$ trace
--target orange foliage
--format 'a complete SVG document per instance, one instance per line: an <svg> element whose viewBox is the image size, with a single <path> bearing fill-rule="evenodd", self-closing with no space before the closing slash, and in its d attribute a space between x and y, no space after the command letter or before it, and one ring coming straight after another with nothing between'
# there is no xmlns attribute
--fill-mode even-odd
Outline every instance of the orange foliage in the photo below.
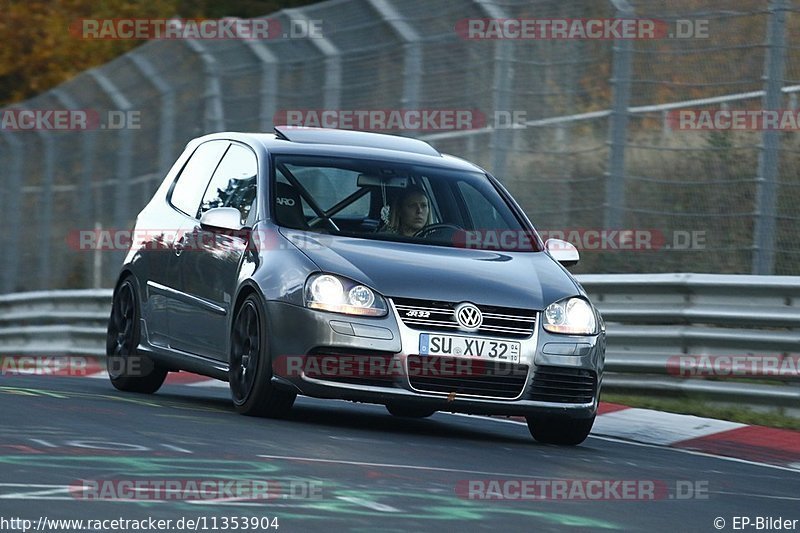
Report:
<svg viewBox="0 0 800 533"><path fill-rule="evenodd" d="M100 40L84 39L70 32L70 26L80 19L148 18L161 19L174 17L191 18L214 18L226 16L253 17L269 14L281 8L311 3L312 0L105 0L101 2L95 0L3 0L0 4L0 106L25 99L52 88L85 70L105 63L141 44L139 40Z"/></svg>
<svg viewBox="0 0 800 533"><path fill-rule="evenodd" d="M101 3L91 0L63 0L55 2L44 0L11 1L5 8L0 23L0 105L24 99L51 88L87 69L102 64L140 44L140 41L83 39L69 31L70 25L80 18L107 18L140 17L166 18L175 15L175 0L152 0L142 1L120 0L105 0Z"/></svg>

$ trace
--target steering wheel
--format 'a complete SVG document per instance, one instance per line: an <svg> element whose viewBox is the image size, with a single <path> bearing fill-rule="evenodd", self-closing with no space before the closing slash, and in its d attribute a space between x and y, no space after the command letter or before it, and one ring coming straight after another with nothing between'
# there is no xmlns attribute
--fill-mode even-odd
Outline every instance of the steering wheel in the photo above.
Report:
<svg viewBox="0 0 800 533"><path fill-rule="evenodd" d="M415 237L426 239L435 236L442 236L438 240L450 238L457 232L465 230L456 224L448 223L434 223L426 226L416 233Z"/></svg>

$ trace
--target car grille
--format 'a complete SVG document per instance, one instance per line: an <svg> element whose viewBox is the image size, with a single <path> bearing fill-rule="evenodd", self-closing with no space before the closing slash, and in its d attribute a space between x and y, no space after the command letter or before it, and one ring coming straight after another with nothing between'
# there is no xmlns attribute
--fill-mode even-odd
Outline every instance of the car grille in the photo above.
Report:
<svg viewBox="0 0 800 533"><path fill-rule="evenodd" d="M456 393L454 394L510 399L520 396L527 381L528 365L492 362L474 359L467 360L452 357L408 355L408 373L411 386L421 392Z"/></svg>
<svg viewBox="0 0 800 533"><path fill-rule="evenodd" d="M531 399L535 401L575 404L592 403L597 385L597 375L593 372L588 370L557 367L539 366L536 371L532 381Z"/></svg>
<svg viewBox="0 0 800 533"><path fill-rule="evenodd" d="M450 332L454 333L463 332L455 317L454 309L457 303L403 298L391 298L402 321L407 327L418 330ZM479 305L478 307L483 315L483 325L474 333L492 336L514 338L527 338L533 334L536 321L536 311L502 307Z"/></svg>

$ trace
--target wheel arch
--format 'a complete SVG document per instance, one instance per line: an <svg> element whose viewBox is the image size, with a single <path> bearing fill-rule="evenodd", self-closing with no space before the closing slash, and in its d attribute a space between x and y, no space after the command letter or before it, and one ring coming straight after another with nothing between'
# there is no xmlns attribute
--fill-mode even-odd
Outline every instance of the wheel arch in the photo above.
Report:
<svg viewBox="0 0 800 533"><path fill-rule="evenodd" d="M132 270L128 268L123 268L120 272L115 283L113 290L113 293L115 296L119 288L124 281L129 278L132 278L135 286L137 290L140 294L136 295L141 298L141 288L138 280Z"/></svg>
<svg viewBox="0 0 800 533"><path fill-rule="evenodd" d="M260 289L252 280L246 280L239 288L236 295L233 306L231 307L231 311L229 325L229 330L232 326L237 312L244 301L249 295L254 294L261 298L263 303L262 291Z"/></svg>
<svg viewBox="0 0 800 533"><path fill-rule="evenodd" d="M227 347L228 363L230 363L230 346L234 323L238 312L241 306L247 297L254 294L262 303L261 308L266 314L266 307L264 303L263 293L254 281L248 279L243 282L238 289L230 310L226 333L227 337ZM270 322L265 320L267 324Z"/></svg>

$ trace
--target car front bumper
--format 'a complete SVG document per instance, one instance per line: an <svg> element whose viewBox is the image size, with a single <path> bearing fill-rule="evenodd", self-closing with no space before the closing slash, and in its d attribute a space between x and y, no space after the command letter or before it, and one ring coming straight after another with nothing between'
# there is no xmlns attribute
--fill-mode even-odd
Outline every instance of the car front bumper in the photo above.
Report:
<svg viewBox="0 0 800 533"><path fill-rule="evenodd" d="M596 413L601 382L605 348L605 334L589 336L568 336L551 334L543 330L537 319L533 335L525 339L514 339L520 342L519 366L526 367L520 392L512 397L498 397L491 394L424 389L409 370L409 356L417 357L422 330L408 328L400 318L392 302L388 316L377 318L361 318L320 311L274 301L267 304L270 350L273 367L273 381L276 386L312 397L331 398L378 404L397 403L423 406L442 411L476 414L560 416L574 418L589 418ZM395 370L376 379L369 366L353 364L331 365L332 373L308 371L321 369L314 362L330 362L350 357L350 363L360 359L380 358L389 364L379 368ZM570 380L579 375L584 384L591 377L595 382L589 397L569 398ZM568 376L563 391L567 396L554 401L545 401L559 392L553 389L562 375ZM463 378L467 385L471 379L487 379L475 373Z"/></svg>

